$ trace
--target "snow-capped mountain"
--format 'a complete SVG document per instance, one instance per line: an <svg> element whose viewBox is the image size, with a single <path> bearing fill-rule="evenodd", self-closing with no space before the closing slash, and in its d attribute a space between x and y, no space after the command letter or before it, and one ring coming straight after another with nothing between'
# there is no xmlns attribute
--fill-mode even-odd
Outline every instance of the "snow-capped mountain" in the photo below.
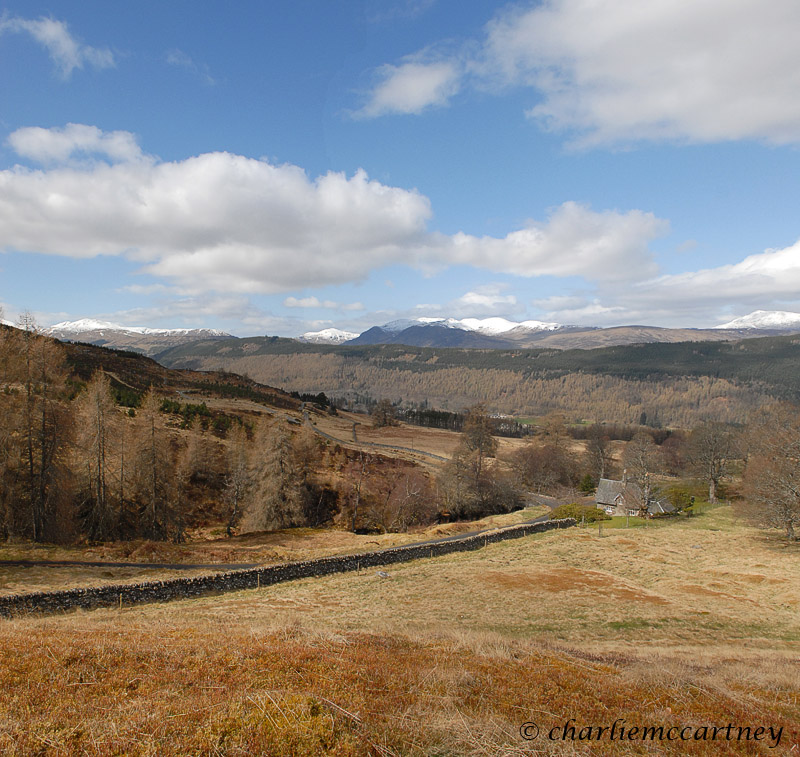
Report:
<svg viewBox="0 0 800 757"><path fill-rule="evenodd" d="M168 335L183 336L193 334L201 334L205 336L222 337L231 336L227 333L213 329L156 329L147 327L125 326L110 322L91 319L79 319L81 320L60 322L44 330L46 334L57 337L61 334L67 334L71 335L92 332L106 332L145 335Z"/></svg>
<svg viewBox="0 0 800 757"><path fill-rule="evenodd" d="M315 332L307 332L297 338L300 341L319 344L340 344L356 338L360 334L333 328L328 328Z"/></svg>
<svg viewBox="0 0 800 757"><path fill-rule="evenodd" d="M456 319L452 318L419 317L414 319L402 319L393 321L383 325L381 329L391 332L399 332L411 327L422 326L437 326L475 332L493 336L506 333L515 329L521 329L533 331L545 330L550 331L562 328L561 324L531 320L516 322L500 317L491 317L483 319L473 318Z"/></svg>
<svg viewBox="0 0 800 757"><path fill-rule="evenodd" d="M483 319L467 318L456 321L461 325L458 327L468 330L476 331L480 333L491 335L496 335L503 334L518 329L530 331L553 331L562 328L561 324L555 323L548 323L536 320L529 320L521 322L515 322L499 317L492 317Z"/></svg>
<svg viewBox="0 0 800 757"><path fill-rule="evenodd" d="M111 348L130 350L152 356L177 345L197 341L230 338L230 334L214 329L159 329L135 326L128 326L92 319L82 319L74 321L57 323L43 331L50 336L64 341L83 342Z"/></svg>
<svg viewBox="0 0 800 757"><path fill-rule="evenodd" d="M757 310L749 314L715 327L717 329L750 329L773 330L789 330L800 329L800 313L784 311L769 311Z"/></svg>
<svg viewBox="0 0 800 757"><path fill-rule="evenodd" d="M575 327L533 320L518 322L500 317L455 319L451 318L419 317L411 319L402 319L368 329L353 340L350 344L389 344L394 343L430 347L451 347L484 349L528 346L549 335L572 331Z"/></svg>

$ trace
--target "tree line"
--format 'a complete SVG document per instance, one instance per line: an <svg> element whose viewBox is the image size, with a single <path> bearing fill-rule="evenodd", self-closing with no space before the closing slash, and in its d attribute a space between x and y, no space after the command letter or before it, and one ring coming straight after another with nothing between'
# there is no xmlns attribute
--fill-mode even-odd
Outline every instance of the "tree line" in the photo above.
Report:
<svg viewBox="0 0 800 757"><path fill-rule="evenodd" d="M242 356L203 354L186 361L194 368L206 370L228 369L247 375L260 382L312 394L323 391L328 396L356 404L369 397L388 397L407 406L420 405L426 402L439 410L458 413L480 402L492 412L515 416L540 416L552 412L563 412L573 419L636 425L645 417L647 424L656 423L665 427L691 428L708 416L725 422L743 423L751 411L777 400L772 387L753 382L745 384L734 379L707 375L693 376L655 375L651 377L633 377L587 373L535 374L521 367L484 367L467 363L462 367L450 366L432 356L430 364L418 365L414 362L418 349L409 348L409 359L363 359L336 353L307 353Z"/></svg>

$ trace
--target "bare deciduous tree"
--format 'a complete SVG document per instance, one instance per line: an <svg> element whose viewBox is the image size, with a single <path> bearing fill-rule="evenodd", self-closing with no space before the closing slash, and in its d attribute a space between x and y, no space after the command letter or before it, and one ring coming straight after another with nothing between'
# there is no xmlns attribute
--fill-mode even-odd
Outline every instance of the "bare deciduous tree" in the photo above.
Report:
<svg viewBox="0 0 800 757"><path fill-rule="evenodd" d="M479 487L486 459L495 457L497 449L497 441L493 435L494 428L492 421L482 403L468 408L464 421L459 448L459 454L470 457L474 476L475 486Z"/></svg>
<svg viewBox="0 0 800 757"><path fill-rule="evenodd" d="M390 400L383 398L375 406L371 414L373 427L383 427L397 425L395 409Z"/></svg>
<svg viewBox="0 0 800 757"><path fill-rule="evenodd" d="M160 411L161 400L151 389L143 398L137 414L134 445L135 451L133 478L136 495L142 507L141 518L141 529L149 538L162 540L172 536L171 505L173 501L175 478L174 473L175 469L172 451L161 422Z"/></svg>
<svg viewBox="0 0 800 757"><path fill-rule="evenodd" d="M227 461L227 474L225 484L225 495L229 505L229 516L227 526L227 535L231 536L234 528L238 523L248 494L253 482L253 478L250 463L249 445L246 428L242 426L235 426L228 436Z"/></svg>
<svg viewBox="0 0 800 757"><path fill-rule="evenodd" d="M592 470L597 478L607 478L610 473L612 461L610 438L605 431L602 425L598 424L594 424L589 430L587 442L587 451Z"/></svg>
<svg viewBox="0 0 800 757"><path fill-rule="evenodd" d="M800 526L800 416L796 407L786 404L780 404L763 409L751 416L745 440L748 456L744 479L745 494L755 518L762 524L782 529L790 542L796 540L796 527Z"/></svg>
<svg viewBox="0 0 800 757"><path fill-rule="evenodd" d="M645 511L654 496L656 490L652 476L661 470L661 460L660 451L650 435L645 432L638 432L626 446L622 457L622 461L626 471L627 478L640 486L642 494L641 508Z"/></svg>
<svg viewBox="0 0 800 757"><path fill-rule="evenodd" d="M411 469L396 469L382 479L377 491L372 491L366 511L366 519L370 524L385 533L392 531L407 531L410 526L430 522L435 514L429 485L425 476L418 471Z"/></svg>
<svg viewBox="0 0 800 757"><path fill-rule="evenodd" d="M689 462L694 472L698 475L708 484L709 502L717 502L717 490L721 480L727 473L730 462L738 455L734 430L729 425L717 422L706 422L695 428L690 435L687 450Z"/></svg>
<svg viewBox="0 0 800 757"><path fill-rule="evenodd" d="M111 538L115 534L118 514L115 498L114 476L118 473L118 466L114 453L112 440L117 436L117 429L120 424L111 393L110 382L104 372L98 371L89 383L86 390L77 401L77 413L81 420L78 433L78 447L81 460L81 488L83 496L83 513L84 527L90 538L100 540Z"/></svg>
<svg viewBox="0 0 800 757"><path fill-rule="evenodd" d="M538 493L550 491L557 487L576 487L580 477L581 461L578 455L569 450L565 444L541 443L537 440L531 440L513 454L511 464L523 484Z"/></svg>
<svg viewBox="0 0 800 757"><path fill-rule="evenodd" d="M301 478L298 473L290 436L286 429L279 423L270 424L262 419L256 428L253 441L254 455L254 481L252 493L242 523L243 529L247 531L273 530L300 524L302 520Z"/></svg>
<svg viewBox="0 0 800 757"><path fill-rule="evenodd" d="M29 514L31 535L36 542L57 534L55 522L59 501L63 502L68 493L69 475L62 459L68 436L67 409L58 402L59 395L63 390L66 378L63 350L57 343L41 335L34 318L28 313L24 313L19 320L20 329L17 333L21 372L20 379L23 388L21 437L22 441L26 482L23 495Z"/></svg>

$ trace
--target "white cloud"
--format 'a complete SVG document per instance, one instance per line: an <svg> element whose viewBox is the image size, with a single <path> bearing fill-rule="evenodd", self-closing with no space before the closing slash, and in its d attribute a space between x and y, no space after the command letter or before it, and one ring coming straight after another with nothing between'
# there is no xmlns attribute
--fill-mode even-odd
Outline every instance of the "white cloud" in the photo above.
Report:
<svg viewBox="0 0 800 757"><path fill-rule="evenodd" d="M461 72L456 61L445 61L425 62L415 59L409 59L399 65L384 65L377 72L378 84L374 87L369 102L355 115L365 117L373 117L390 113L418 114L429 107L445 105L458 91Z"/></svg>
<svg viewBox="0 0 800 757"><path fill-rule="evenodd" d="M139 160L144 157L135 136L129 132L124 131L104 132L95 126L70 123L62 128L27 127L19 129L10 134L7 141L10 147L20 156L45 164L66 162L76 154L104 156L113 162L127 162Z"/></svg>
<svg viewBox="0 0 800 757"><path fill-rule="evenodd" d="M460 233L443 241L443 258L450 263L468 264L494 271L530 277L546 275L559 276L582 276L593 280L616 281L638 279L656 274L657 268L648 247L649 242L667 232L669 224L651 214L636 210L621 213L617 211L596 212L579 203L567 202L554 210L546 222L532 222L524 229L513 232L501 239L486 237L479 238Z"/></svg>
<svg viewBox="0 0 800 757"><path fill-rule="evenodd" d="M749 256L740 262L715 268L664 276L640 284L630 289L630 297L638 299L650 299L656 295L660 301L679 307L691 304L700 298L706 303L721 303L735 301L745 303L759 303L767 300L773 303L800 299L800 240L792 246L778 250L771 249L759 254Z"/></svg>
<svg viewBox="0 0 800 757"><path fill-rule="evenodd" d="M445 309L449 316L456 317L463 317L495 315L509 315L520 310L516 296L512 294L501 294L501 290L507 288L499 285L485 285L472 291L468 291L458 298L452 301Z"/></svg>
<svg viewBox="0 0 800 757"><path fill-rule="evenodd" d="M347 311L359 311L365 309L362 303L359 302L343 304L332 300L320 300L314 296L305 297L300 299L290 296L283 300L283 306L290 308L314 308L329 309Z"/></svg>
<svg viewBox="0 0 800 757"><path fill-rule="evenodd" d="M31 170L19 167L0 172L0 192L5 199L0 209L0 249L30 251L78 257L125 254L146 264L149 272L196 290L270 292L363 279L370 271L397 260L425 237L425 224L430 215L429 201L420 194L370 181L362 170L351 177L332 172L311 181L300 168L288 165L279 166L226 153L212 153L173 163L138 162Z"/></svg>
<svg viewBox="0 0 800 757"><path fill-rule="evenodd" d="M287 297L283 302L283 306L291 308L335 308L338 303L331 301L320 301L316 296L307 297L299 299L292 296L293 297Z"/></svg>
<svg viewBox="0 0 800 757"><path fill-rule="evenodd" d="M172 299L165 298L151 306L100 314L91 317L131 326L200 328L204 327L227 328L238 335L244 333L293 333L306 323L295 319L276 316L253 304L248 297L241 295L204 295ZM218 326L219 322L232 324L230 326Z"/></svg>
<svg viewBox="0 0 800 757"><path fill-rule="evenodd" d="M163 294L181 294L181 292L172 287L161 284L150 284L146 285L134 284L119 287L119 291L140 295Z"/></svg>
<svg viewBox="0 0 800 757"><path fill-rule="evenodd" d="M800 50L795 37L800 24L800 4L793 0L695 0L687 4L672 0L652 0L632 6L629 0L550 0L531 6L516 6L489 21L484 39L474 44L476 50L438 61L437 66L453 65L442 93L434 96L424 78L416 107L402 107L411 97L388 97L383 108L376 105L386 84L403 83L403 64L379 69L383 76L363 114L375 116L393 111L418 113L426 103L444 104L452 92L467 86L498 92L513 87L533 88L542 98L528 113L547 128L572 132L584 145L645 140L683 140L699 142L757 139L779 144L800 142ZM411 68L407 81L416 79Z"/></svg>
<svg viewBox="0 0 800 757"><path fill-rule="evenodd" d="M74 125L66 130L18 131L9 142L39 159L71 156L77 149L96 151L128 162L57 166L38 171L18 166L0 172L0 250L44 253L79 258L119 254L142 263L144 272L169 281L186 292L275 293L364 280L370 272L394 264L440 269L457 263L524 276L582 276L604 281L624 281L657 274L647 243L667 229L665 222L639 210L598 212L571 202L556 208L545 222L535 222L500 239L459 234L449 236L426 230L432 213L428 199L416 191L387 186L371 179L360 169L351 177L331 172L312 180L297 166L279 165L226 153L210 153L171 163L141 158L133 136L124 132L105 133Z"/></svg>
<svg viewBox="0 0 800 757"><path fill-rule="evenodd" d="M69 78L75 68L82 69L86 64L99 69L115 66L114 57L110 50L96 48L81 44L71 34L66 23L52 18L28 19L3 17L0 21L0 33L5 32L27 33L45 48L64 79Z"/></svg>
<svg viewBox="0 0 800 757"><path fill-rule="evenodd" d="M599 299L594 299L575 297L553 297L548 300L537 302L544 311L544 318L566 325L581 325L594 326L631 324L640 320L637 314L620 305L603 304Z"/></svg>
<svg viewBox="0 0 800 757"><path fill-rule="evenodd" d="M800 309L800 241L789 247L752 255L737 263L713 268L655 277L618 287L601 282L593 295L557 296L534 301L534 305L545 312L545 317L565 323L601 325L641 324L671 326L712 326L725 320L732 311L744 313L757 309Z"/></svg>

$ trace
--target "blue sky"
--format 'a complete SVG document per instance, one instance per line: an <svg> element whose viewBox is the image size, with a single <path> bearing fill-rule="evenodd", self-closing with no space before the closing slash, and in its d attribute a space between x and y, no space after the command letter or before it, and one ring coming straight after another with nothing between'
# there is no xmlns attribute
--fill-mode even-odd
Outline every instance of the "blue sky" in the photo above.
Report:
<svg viewBox="0 0 800 757"><path fill-rule="evenodd" d="M85 317L156 327L214 327L234 333L294 335L331 326L355 331L406 316L503 317L595 325L711 326L755 310L800 310L800 97L800 5L794 0L655 0L633 5L627 0L554 0L513 4L435 0L117 3L27 0L0 5L0 298L7 320L31 310L42 325Z"/></svg>

